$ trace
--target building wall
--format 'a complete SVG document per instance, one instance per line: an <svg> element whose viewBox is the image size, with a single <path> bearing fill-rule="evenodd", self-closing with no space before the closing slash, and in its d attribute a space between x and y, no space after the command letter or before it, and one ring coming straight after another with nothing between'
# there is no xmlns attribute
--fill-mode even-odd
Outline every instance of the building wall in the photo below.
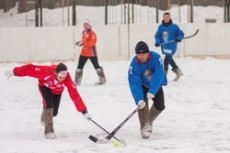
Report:
<svg viewBox="0 0 230 153"><path fill-rule="evenodd" d="M80 48L74 45L74 42L81 39L82 26L77 27L57 27L27 28L0 28L0 62L22 62L45 61L72 60L78 59ZM101 25L96 25L92 28L96 31L98 39L97 45L98 55L101 60L128 60L134 53L135 44L140 40L144 40L149 44L149 48L158 52L161 53L160 48L155 48L154 43L154 34L157 28L158 24L149 25L144 25L121 25L111 25L107 26ZM230 57L229 43L230 37L230 29L229 31L230 24L226 23L212 24L205 23L207 24L178 24L185 33L185 36L193 34L199 28L199 33L193 38L182 41L178 47L177 56L181 57L190 56L203 56L226 57L224 58Z"/></svg>

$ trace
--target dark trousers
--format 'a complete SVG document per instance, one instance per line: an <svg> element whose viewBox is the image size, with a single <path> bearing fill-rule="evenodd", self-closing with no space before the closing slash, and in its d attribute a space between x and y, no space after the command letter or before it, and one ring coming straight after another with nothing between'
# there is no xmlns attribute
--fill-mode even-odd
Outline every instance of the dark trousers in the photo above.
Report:
<svg viewBox="0 0 230 153"><path fill-rule="evenodd" d="M98 61L98 57L97 56L91 57L80 56L82 55L79 56L78 64L77 68L83 70L84 67L88 59L90 59L90 60L93 65L95 69L101 68L99 65Z"/></svg>
<svg viewBox="0 0 230 153"><path fill-rule="evenodd" d="M164 59L164 69L166 73L168 70L168 66L171 65L172 67L172 69L177 69L178 67L175 62L172 56L170 56L166 55Z"/></svg>
<svg viewBox="0 0 230 153"><path fill-rule="evenodd" d="M53 116L56 116L58 114L59 104L60 106L61 95L53 94L51 90L51 89L48 88L44 86L39 86L39 88L41 95L43 99L43 107L44 109L48 108L52 108L54 109L53 114Z"/></svg>
<svg viewBox="0 0 230 153"><path fill-rule="evenodd" d="M153 99L154 104L153 102L153 104L157 110L158 109L159 111L163 111L165 109L165 105L164 94L162 86L158 91ZM146 104L148 105L147 93L148 93L149 88L143 87L144 97Z"/></svg>

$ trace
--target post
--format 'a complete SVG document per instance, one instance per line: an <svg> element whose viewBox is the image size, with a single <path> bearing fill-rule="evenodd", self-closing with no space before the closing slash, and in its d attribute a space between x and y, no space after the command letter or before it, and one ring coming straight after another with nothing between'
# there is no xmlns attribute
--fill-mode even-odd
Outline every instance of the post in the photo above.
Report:
<svg viewBox="0 0 230 153"><path fill-rule="evenodd" d="M128 15L127 13L128 16L128 25L127 23L128 27L128 60L130 57L130 0L128 0L128 8L127 6L128 12L127 11Z"/></svg>
<svg viewBox="0 0 230 153"><path fill-rule="evenodd" d="M43 1L41 0L39 0L39 4L40 12L40 27L44 26L43 25Z"/></svg>
<svg viewBox="0 0 230 153"><path fill-rule="evenodd" d="M179 22L181 22L181 8L180 10L181 3L180 2L182 1L178 0L178 12L179 16L178 14Z"/></svg>
<svg viewBox="0 0 230 153"><path fill-rule="evenodd" d="M126 2L124 2L124 24L126 24Z"/></svg>
<svg viewBox="0 0 230 153"><path fill-rule="evenodd" d="M35 0L35 27L38 27L39 25L39 20L38 17L39 19L38 10L39 5L38 4L38 0Z"/></svg>
<svg viewBox="0 0 230 153"><path fill-rule="evenodd" d="M108 23L108 0L105 0L105 25L109 24Z"/></svg>
<svg viewBox="0 0 230 153"><path fill-rule="evenodd" d="M223 0L224 10L224 22L228 21L226 19L226 11L227 13L226 8L226 1L228 0Z"/></svg>
<svg viewBox="0 0 230 153"><path fill-rule="evenodd" d="M156 7L156 23L159 23L159 0L155 0L156 5L155 3Z"/></svg>
<svg viewBox="0 0 230 153"><path fill-rule="evenodd" d="M134 25L134 4L133 0L132 1L132 22Z"/></svg>
<svg viewBox="0 0 230 153"><path fill-rule="evenodd" d="M67 0L67 14L68 26L70 26L70 22L69 19L70 21L69 14L69 0Z"/></svg>
<svg viewBox="0 0 230 153"><path fill-rule="evenodd" d="M193 10L194 0L189 0L191 1L190 4L190 22L193 23L194 21Z"/></svg>
<svg viewBox="0 0 230 153"><path fill-rule="evenodd" d="M187 0L187 4L189 5L189 11L190 9L189 13L189 17L187 18L189 18L189 22L192 23L193 23L194 19L193 21L193 5L194 1L192 0Z"/></svg>
<svg viewBox="0 0 230 153"><path fill-rule="evenodd" d="M73 26L76 25L76 6L75 8L76 3L75 0L72 0L72 24Z"/></svg>
<svg viewBox="0 0 230 153"><path fill-rule="evenodd" d="M230 0L227 0L227 7L226 5L227 9L227 22L230 22Z"/></svg>
<svg viewBox="0 0 230 153"><path fill-rule="evenodd" d="M172 13L170 12L171 10L171 0L168 0L167 4L169 12Z"/></svg>

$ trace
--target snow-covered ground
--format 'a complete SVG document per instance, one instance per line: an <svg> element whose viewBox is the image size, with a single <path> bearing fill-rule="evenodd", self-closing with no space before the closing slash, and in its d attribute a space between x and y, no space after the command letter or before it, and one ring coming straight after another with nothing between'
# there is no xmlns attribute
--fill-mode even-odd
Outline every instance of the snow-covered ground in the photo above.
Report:
<svg viewBox="0 0 230 153"><path fill-rule="evenodd" d="M54 119L54 127L58 138L54 140L48 140L43 137L43 128L40 123L40 115L42 107L41 98L37 88L37 80L26 77L22 78L14 77L8 80L3 75L5 71L21 64L18 63L4 63L0 64L0 80L1 84L0 93L0 121L1 125L0 134L0 152L5 153L112 153L186 153L230 153L230 148L229 144L230 138L230 112L229 81L230 72L227 68L230 64L230 60L220 60L211 58L203 59L184 58L175 60L184 72L184 76L177 82L172 81L174 75L171 71L168 76L169 82L168 86L164 87L166 102L166 109L154 123L153 132L150 139L145 140L140 137L138 118L136 114L121 128L115 136L123 139L127 142L127 147L114 147L112 143L102 144L96 144L87 138L91 135L103 137L107 134L91 122L85 120L81 113L77 112L66 91L64 92L58 116ZM127 72L130 61L101 61L101 64L104 68L108 83L102 86L95 86L94 84L97 80L96 72L89 61L84 70L82 85L78 89L84 100L93 119L107 130L111 131L118 125L136 108L128 86L127 77ZM67 65L72 76L73 76L76 65L76 61L65 61ZM51 64L48 62L44 63L34 63L37 64Z"/></svg>

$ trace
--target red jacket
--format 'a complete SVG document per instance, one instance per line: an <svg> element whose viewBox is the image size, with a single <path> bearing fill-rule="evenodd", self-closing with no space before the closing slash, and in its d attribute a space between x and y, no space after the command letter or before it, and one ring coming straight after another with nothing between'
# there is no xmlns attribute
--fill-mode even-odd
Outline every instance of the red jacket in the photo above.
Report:
<svg viewBox="0 0 230 153"><path fill-rule="evenodd" d="M75 85L72 80L69 73L67 75L66 79L62 82L58 82L56 78L55 70L57 65L47 66L41 66L30 64L28 64L20 67L15 67L13 71L14 71L14 75L20 77L27 76L35 78L37 78L39 86L45 86L50 89L55 94L62 94L63 90L64 92L64 87L67 87L68 91L69 94L76 107L76 109L80 112L82 112L87 109L82 99L77 90Z"/></svg>

